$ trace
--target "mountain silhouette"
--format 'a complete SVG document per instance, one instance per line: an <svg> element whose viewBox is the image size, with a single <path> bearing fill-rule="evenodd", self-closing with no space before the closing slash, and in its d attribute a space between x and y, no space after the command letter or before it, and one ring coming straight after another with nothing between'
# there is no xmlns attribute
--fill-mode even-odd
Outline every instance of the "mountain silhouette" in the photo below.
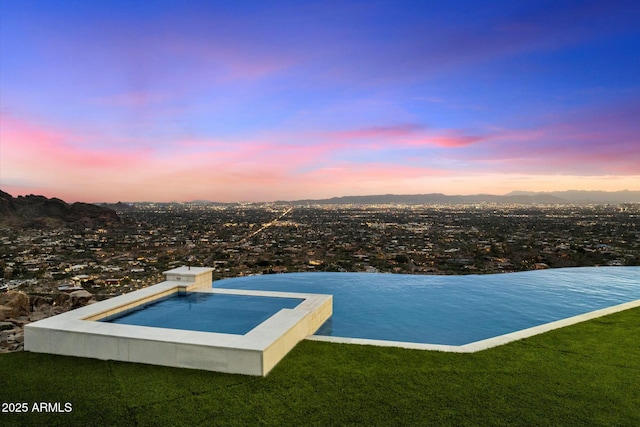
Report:
<svg viewBox="0 0 640 427"><path fill-rule="evenodd" d="M58 198L48 198L44 196L32 195L15 197L5 192L0 190L0 224L5 226L25 228L25 227L46 228L65 226L88 228L118 224L122 221L114 210L96 205L80 202L69 204Z"/></svg>

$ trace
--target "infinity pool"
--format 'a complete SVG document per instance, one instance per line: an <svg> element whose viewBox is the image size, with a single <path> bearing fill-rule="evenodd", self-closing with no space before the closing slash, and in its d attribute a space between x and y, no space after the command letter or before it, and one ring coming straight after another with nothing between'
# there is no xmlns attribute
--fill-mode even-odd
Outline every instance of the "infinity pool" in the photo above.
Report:
<svg viewBox="0 0 640 427"><path fill-rule="evenodd" d="M585 267L485 275L437 276L358 273L294 273L243 277L220 280L213 283L214 288L244 289L325 294L333 294L333 315L315 335L449 345L462 345L640 299L640 267Z"/></svg>

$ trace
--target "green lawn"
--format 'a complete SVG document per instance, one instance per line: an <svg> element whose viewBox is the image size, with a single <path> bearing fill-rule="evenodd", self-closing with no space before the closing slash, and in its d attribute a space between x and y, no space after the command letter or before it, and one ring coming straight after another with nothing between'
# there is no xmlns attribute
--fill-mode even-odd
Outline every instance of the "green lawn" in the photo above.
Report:
<svg viewBox="0 0 640 427"><path fill-rule="evenodd" d="M71 402L73 411L69 413L27 414L0 414L0 425L352 425L513 425L536 426L617 425L640 426L640 309L633 309L474 354L459 354L303 341L265 378L30 353L0 354L0 402L17 402Z"/></svg>

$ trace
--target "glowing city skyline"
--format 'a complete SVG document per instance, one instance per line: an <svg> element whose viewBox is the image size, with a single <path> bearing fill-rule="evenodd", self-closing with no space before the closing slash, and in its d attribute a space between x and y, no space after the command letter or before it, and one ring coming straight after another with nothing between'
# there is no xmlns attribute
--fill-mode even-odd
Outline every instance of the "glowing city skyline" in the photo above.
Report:
<svg viewBox="0 0 640 427"><path fill-rule="evenodd" d="M73 2L20 1L3 3L0 11L0 188L14 195L35 193L72 201L160 201L205 199L216 201L264 201L391 193L503 194L513 190L640 190L640 3L633 1L591 1L441 2L223 2L119 1Z"/></svg>

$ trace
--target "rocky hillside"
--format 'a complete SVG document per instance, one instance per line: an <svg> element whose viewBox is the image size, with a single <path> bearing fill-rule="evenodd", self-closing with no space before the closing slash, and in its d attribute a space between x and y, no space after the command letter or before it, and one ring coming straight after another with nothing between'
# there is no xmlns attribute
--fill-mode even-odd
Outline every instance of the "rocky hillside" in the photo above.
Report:
<svg viewBox="0 0 640 427"><path fill-rule="evenodd" d="M20 291L10 290L6 292L0 292L0 353L22 351L24 347L24 326L29 323L68 311L95 302L92 294L85 290L79 290L69 293L61 292L44 296L30 296Z"/></svg>
<svg viewBox="0 0 640 427"><path fill-rule="evenodd" d="M15 197L0 190L0 225L5 226L25 228L29 227L44 228L66 226L88 228L119 224L121 220L114 210L96 205L84 203L78 203L68 204L61 199L32 195Z"/></svg>

